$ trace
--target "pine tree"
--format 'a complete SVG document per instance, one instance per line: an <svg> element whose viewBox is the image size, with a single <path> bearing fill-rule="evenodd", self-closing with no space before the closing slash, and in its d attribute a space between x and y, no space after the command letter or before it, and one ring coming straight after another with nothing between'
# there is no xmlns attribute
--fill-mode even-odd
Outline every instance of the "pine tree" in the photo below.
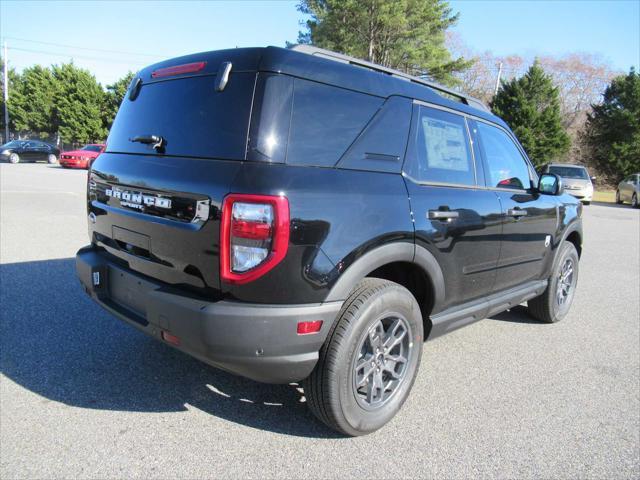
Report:
<svg viewBox="0 0 640 480"><path fill-rule="evenodd" d="M530 158L536 167L552 161L567 152L570 146L570 139L562 125L558 89L554 87L551 77L547 76L536 60L524 76L502 84L491 105L493 112L504 120L514 132Z"/></svg>
<svg viewBox="0 0 640 480"><path fill-rule="evenodd" d="M454 15L447 1L443 0L302 0L298 8L302 13L312 16L306 23L307 30L299 33L298 42L310 44L349 55L417 75L425 75L445 83L455 83L452 73L466 69L473 63L462 58L452 59L445 45L445 31L457 22L458 14Z"/></svg>
<svg viewBox="0 0 640 480"><path fill-rule="evenodd" d="M592 113L588 114L584 135L587 144L591 147L592 159L599 170L611 177L617 182L626 176L640 171L640 75L632 68L628 74L616 77L606 89L602 104L592 106Z"/></svg>
<svg viewBox="0 0 640 480"><path fill-rule="evenodd" d="M56 90L53 100L53 128L59 132L63 140L69 142L83 143L103 140L106 136L106 130L103 126L102 111L104 100L104 91L93 75L88 71L77 67L72 63L52 66L53 76L56 82Z"/></svg>
<svg viewBox="0 0 640 480"><path fill-rule="evenodd" d="M103 125L106 130L110 130L112 124L116 114L132 80L135 76L133 72L129 72L124 76L111 85L107 85L102 114L103 118Z"/></svg>

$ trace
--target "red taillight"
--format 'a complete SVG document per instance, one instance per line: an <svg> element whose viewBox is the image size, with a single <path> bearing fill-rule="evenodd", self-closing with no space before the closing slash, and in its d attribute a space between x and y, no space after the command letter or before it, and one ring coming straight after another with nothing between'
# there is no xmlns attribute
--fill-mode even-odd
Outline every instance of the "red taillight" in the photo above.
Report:
<svg viewBox="0 0 640 480"><path fill-rule="evenodd" d="M163 68L153 71L151 75L153 79L154 78L164 77L183 74L188 73L193 73L197 72L201 70L206 66L206 62L202 62L197 62L168 67Z"/></svg>
<svg viewBox="0 0 640 480"><path fill-rule="evenodd" d="M258 239L263 240L271 237L271 225L266 223L249 221L235 220L232 223L232 235L235 237L251 239Z"/></svg>
<svg viewBox="0 0 640 480"><path fill-rule="evenodd" d="M286 256L289 240L289 205L286 196L231 194L224 198L222 211L220 247L220 255L221 279L227 283L242 284L255 280L269 271Z"/></svg>
<svg viewBox="0 0 640 480"><path fill-rule="evenodd" d="M299 322L297 325L297 335L303 335L316 333L320 331L323 323L322 319L315 321L309 321Z"/></svg>

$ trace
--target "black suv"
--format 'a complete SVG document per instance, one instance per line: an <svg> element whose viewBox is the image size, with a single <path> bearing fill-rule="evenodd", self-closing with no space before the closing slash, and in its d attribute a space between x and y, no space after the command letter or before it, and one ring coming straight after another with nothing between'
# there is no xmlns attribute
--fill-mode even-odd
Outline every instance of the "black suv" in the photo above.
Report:
<svg viewBox="0 0 640 480"><path fill-rule="evenodd" d="M96 160L89 175L87 204L91 244L76 254L77 273L87 293L109 312L152 336L214 366L264 383L302 382L307 402L318 419L348 435L364 434L380 428L393 417L407 397L417 373L424 341L527 301L531 314L544 322L555 322L566 316L575 291L582 240L580 203L563 192L560 178L549 173L538 177L512 132L479 101L428 81L313 47L278 48L272 47L205 52L156 64L139 72L132 82L111 129L105 152Z"/></svg>

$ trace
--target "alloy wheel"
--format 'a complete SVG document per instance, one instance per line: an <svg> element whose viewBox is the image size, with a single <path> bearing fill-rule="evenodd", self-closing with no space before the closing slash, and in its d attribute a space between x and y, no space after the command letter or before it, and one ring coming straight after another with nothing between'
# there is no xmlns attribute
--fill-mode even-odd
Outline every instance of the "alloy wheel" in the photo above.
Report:
<svg viewBox="0 0 640 480"><path fill-rule="evenodd" d="M564 263L560 271L557 286L556 297L558 305L562 307L565 305L572 292L574 274L573 262L571 258L567 258Z"/></svg>
<svg viewBox="0 0 640 480"><path fill-rule="evenodd" d="M390 316L378 320L370 327L360 342L357 348L358 353L353 365L353 391L360 406L368 410L378 409L388 402L404 380L412 347L411 336L407 320L400 316Z"/></svg>

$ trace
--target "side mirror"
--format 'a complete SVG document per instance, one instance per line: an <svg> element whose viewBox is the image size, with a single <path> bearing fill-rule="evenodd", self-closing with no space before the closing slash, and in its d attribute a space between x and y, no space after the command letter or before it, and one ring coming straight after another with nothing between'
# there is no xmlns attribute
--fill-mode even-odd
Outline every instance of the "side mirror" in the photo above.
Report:
<svg viewBox="0 0 640 480"><path fill-rule="evenodd" d="M543 194L552 195L560 195L564 193L564 189L563 184L561 177L555 174L549 173L545 173L540 176L538 184L538 191Z"/></svg>

